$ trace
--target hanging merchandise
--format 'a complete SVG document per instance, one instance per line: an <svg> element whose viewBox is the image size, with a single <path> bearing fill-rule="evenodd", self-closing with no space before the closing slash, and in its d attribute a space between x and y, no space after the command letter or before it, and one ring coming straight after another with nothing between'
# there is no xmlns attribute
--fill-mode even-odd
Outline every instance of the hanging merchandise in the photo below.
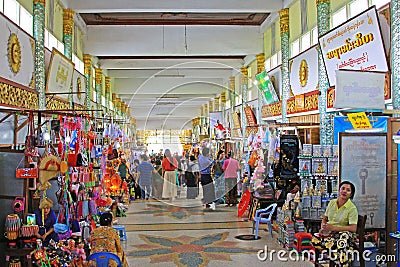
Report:
<svg viewBox="0 0 400 267"><path fill-rule="evenodd" d="M47 149L46 148L44 156L41 160L39 166L39 179L42 184L54 177L57 176L60 171L60 166L61 160L56 156L48 153Z"/></svg>
<svg viewBox="0 0 400 267"><path fill-rule="evenodd" d="M34 128L34 119L33 112L31 111L29 112L28 123L28 132L25 141L25 148L24 152L25 156L36 157L38 157L39 156L38 149L36 146L37 145L35 133Z"/></svg>
<svg viewBox="0 0 400 267"><path fill-rule="evenodd" d="M19 197L19 196L15 198L13 204L13 208L14 212L20 212L24 211L25 205L25 198L23 197Z"/></svg>
<svg viewBox="0 0 400 267"><path fill-rule="evenodd" d="M23 165L24 157L23 157L17 166L16 171L16 178L38 178L38 168L34 167L27 168L23 168ZM35 166L34 163L33 166Z"/></svg>

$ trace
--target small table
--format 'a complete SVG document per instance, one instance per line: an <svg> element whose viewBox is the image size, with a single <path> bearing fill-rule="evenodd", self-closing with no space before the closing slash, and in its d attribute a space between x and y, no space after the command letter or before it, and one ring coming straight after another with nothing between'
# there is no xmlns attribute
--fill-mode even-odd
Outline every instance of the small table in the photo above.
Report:
<svg viewBox="0 0 400 267"><path fill-rule="evenodd" d="M319 230L321 225L322 219L301 219L304 221L304 225L308 233L317 233Z"/></svg>

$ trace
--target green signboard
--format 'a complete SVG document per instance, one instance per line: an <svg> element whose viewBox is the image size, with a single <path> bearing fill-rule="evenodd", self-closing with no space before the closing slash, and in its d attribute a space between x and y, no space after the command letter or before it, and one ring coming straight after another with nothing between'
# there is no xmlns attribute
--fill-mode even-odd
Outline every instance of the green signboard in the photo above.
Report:
<svg viewBox="0 0 400 267"><path fill-rule="evenodd" d="M272 83L268 75L268 74L264 71L256 75L256 79L258 82L258 88L263 92L265 99L268 104L272 104L277 102L280 100L279 99L274 88Z"/></svg>

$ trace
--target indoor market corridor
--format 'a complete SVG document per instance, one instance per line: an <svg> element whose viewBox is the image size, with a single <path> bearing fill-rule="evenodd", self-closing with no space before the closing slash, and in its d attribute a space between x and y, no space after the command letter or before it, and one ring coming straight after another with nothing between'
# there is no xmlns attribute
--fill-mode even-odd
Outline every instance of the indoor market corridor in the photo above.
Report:
<svg viewBox="0 0 400 267"><path fill-rule="evenodd" d="M237 207L226 207L222 204L216 206L215 210L210 209L204 210L199 200L188 200L184 198L179 198L170 203L166 203L154 200L145 201L136 200L131 203L127 212L127 217L118 217L118 223L125 225L127 233L127 241L121 241L127 256L129 267L138 266L187 266L192 267L205 266L283 266L289 264L283 260L279 261L275 253L272 261L268 259L264 261L259 260L257 254L267 244L268 251L281 249L276 241L277 233L275 233L273 239L266 230L267 226L262 224L260 232L261 239L255 240L240 240L234 237L241 235L251 235L251 223L242 218L237 218ZM299 260L291 263L293 267L302 266L312 266L311 262Z"/></svg>

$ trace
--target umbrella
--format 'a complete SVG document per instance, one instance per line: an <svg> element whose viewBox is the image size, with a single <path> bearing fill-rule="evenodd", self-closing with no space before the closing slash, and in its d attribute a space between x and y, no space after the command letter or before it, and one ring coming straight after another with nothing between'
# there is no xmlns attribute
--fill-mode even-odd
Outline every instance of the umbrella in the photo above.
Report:
<svg viewBox="0 0 400 267"><path fill-rule="evenodd" d="M251 194L249 190L246 190L242 196L238 206L238 217L244 216L243 215L248 208L250 202Z"/></svg>

